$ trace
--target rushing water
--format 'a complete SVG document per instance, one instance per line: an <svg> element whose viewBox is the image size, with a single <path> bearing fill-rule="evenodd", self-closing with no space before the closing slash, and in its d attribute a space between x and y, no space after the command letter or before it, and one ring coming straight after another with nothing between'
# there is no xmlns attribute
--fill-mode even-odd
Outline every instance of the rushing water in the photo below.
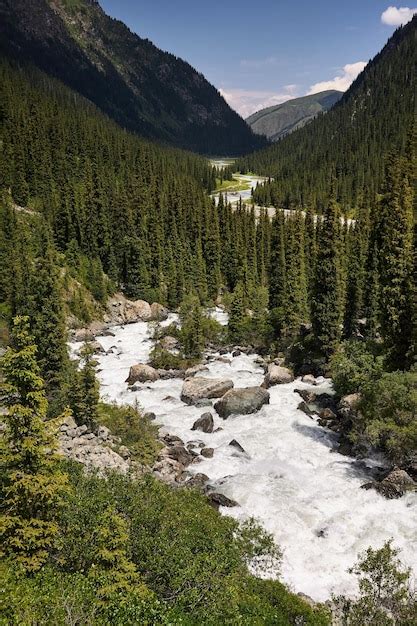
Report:
<svg viewBox="0 0 417 626"><path fill-rule="evenodd" d="M198 439L214 449L214 457L191 466L190 471L206 473L218 490L237 501L241 507L223 511L239 518L251 515L257 517L274 536L284 552L282 576L296 591L305 593L317 600L325 600L333 593L355 593L354 582L346 570L354 563L358 553L370 545L378 547L390 537L402 551L402 559L417 572L417 494L409 494L401 499L388 501L374 492L360 489L360 485L368 480L372 461L359 463L334 451L335 436L296 408L301 399L294 389L312 387L299 381L270 388L270 403L254 415L231 417L224 421L213 412L216 427L221 426L222 430L213 434L191 431L192 423L206 410L185 405L180 399L182 380L175 379L143 384L138 392L130 392L125 382L131 365L147 361L152 344L150 324L137 323L127 326L114 328L115 337L101 337L97 339L108 353L98 356L102 397L112 401L132 404L137 401L147 411L153 411L166 431L179 436L186 442ZM216 360L212 361L203 376L231 378L236 387L259 385L263 379L263 371L255 362L255 356L242 355L234 358L229 354L230 364ZM227 444L235 438L249 455L242 455ZM329 381L323 380L315 390L330 391ZM226 323L226 316L217 309L216 316L222 323Z"/></svg>

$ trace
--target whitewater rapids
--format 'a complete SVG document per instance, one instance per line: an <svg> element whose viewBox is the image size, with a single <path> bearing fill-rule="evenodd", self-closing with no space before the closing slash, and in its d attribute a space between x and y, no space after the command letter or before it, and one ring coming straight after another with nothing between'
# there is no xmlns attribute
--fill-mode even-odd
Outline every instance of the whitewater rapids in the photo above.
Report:
<svg viewBox="0 0 417 626"><path fill-rule="evenodd" d="M356 561L358 553L370 546L379 547L389 538L393 538L395 546L401 549L401 559L417 573L417 494L409 494L398 500L387 500L373 491L359 489L362 483L369 481L373 461L360 462L334 452L336 435L320 426L296 407L302 398L293 391L297 388L313 388L299 380L270 388L270 403L253 415L229 417L225 422L212 410L216 429L219 425L223 430L210 434L190 430L193 423L206 409L185 405L180 399L182 380L176 379L146 383L136 392L129 391L125 382L131 365L148 360L152 342L152 324L140 322L123 327L113 327L114 337L99 337L98 341L106 351L113 347L112 353L98 355L98 374L103 399L120 404L139 404L145 411L156 413L156 421L165 431L178 436L186 442L199 439L214 450L214 457L190 466L189 471L206 473L217 490L240 503L240 508L223 509L224 513L239 518L254 516L272 533L284 552L282 578L295 592L303 592L319 602L328 599L332 593L352 595L356 592L355 580L346 571ZM214 360L208 364L209 371L201 374L206 377L233 379L236 388L262 384L264 371L255 363L256 355L227 356L232 364ZM249 458L236 454L236 450L227 444L235 438L248 453ZM330 391L330 381L324 380L314 391ZM226 323L225 315L217 309L216 316L222 324ZM164 325L176 319L171 316Z"/></svg>

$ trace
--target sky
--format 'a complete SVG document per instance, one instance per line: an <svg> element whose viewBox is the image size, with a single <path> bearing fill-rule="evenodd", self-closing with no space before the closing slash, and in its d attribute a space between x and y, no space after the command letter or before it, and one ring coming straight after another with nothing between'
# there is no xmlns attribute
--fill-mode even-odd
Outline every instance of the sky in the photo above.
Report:
<svg viewBox="0 0 417 626"><path fill-rule="evenodd" d="M155 45L186 60L216 86L231 106L245 117L262 108L283 102L292 98L329 89L345 91L371 58L380 50L397 27L407 22L417 10L416 1L408 6L395 5L379 0L127 0L99 0L104 10L113 17L120 19L140 36L150 39Z"/></svg>

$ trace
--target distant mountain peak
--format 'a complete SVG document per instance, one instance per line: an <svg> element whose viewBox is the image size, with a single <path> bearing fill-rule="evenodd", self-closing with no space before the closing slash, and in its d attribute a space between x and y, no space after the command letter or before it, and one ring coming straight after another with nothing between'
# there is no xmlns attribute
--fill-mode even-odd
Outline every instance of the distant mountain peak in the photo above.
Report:
<svg viewBox="0 0 417 626"><path fill-rule="evenodd" d="M122 126L145 137L205 154L228 155L241 154L266 145L265 139L255 135L240 116L232 110L214 86L185 61L159 49L147 39L139 37L120 21L107 16L96 0L0 0L0 51L5 55L36 66L86 97Z"/></svg>
<svg viewBox="0 0 417 626"><path fill-rule="evenodd" d="M245 120L255 133L267 136L270 140L275 141L303 126L319 114L327 111L343 96L343 92L332 90L328 90L322 92L292 99L280 104L271 106L256 112Z"/></svg>

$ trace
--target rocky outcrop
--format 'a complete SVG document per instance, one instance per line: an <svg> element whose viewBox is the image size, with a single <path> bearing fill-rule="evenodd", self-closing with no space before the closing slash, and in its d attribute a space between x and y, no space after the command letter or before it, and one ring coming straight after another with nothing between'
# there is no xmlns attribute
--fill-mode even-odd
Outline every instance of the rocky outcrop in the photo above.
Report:
<svg viewBox="0 0 417 626"><path fill-rule="evenodd" d="M395 467L382 481L374 481L364 484L361 488L368 489L374 489L379 493L388 499L394 499L402 497L408 491L417 491L417 484L406 471Z"/></svg>
<svg viewBox="0 0 417 626"><path fill-rule="evenodd" d="M269 404L270 396L269 392L260 387L250 387L248 388L238 389L229 391L216 403L214 407L219 415L224 419L233 414L250 414L256 412L265 404Z"/></svg>
<svg viewBox="0 0 417 626"><path fill-rule="evenodd" d="M59 432L59 450L61 454L70 459L78 462L84 465L89 470L98 470L101 474L109 470L113 470L125 474L132 468L129 450L123 446L120 446L120 440L112 436L108 428L100 426L96 433L91 432L86 425L78 426L72 417L67 417L60 427ZM135 469L139 469L138 465Z"/></svg>
<svg viewBox="0 0 417 626"><path fill-rule="evenodd" d="M264 386L267 388L274 385L290 383L294 380L294 376L291 370L285 367L274 364L270 364L264 381Z"/></svg>
<svg viewBox="0 0 417 626"><path fill-rule="evenodd" d="M160 377L157 370L150 366L145 364L137 364L130 367L129 375L126 381L129 385L133 385L134 383L151 381L152 382L158 380Z"/></svg>
<svg viewBox="0 0 417 626"><path fill-rule="evenodd" d="M181 394L181 400L187 404L192 405L203 399L218 398L222 397L228 391L233 388L233 381L226 379L211 379L195 376L195 377L187 379L184 382Z"/></svg>
<svg viewBox="0 0 417 626"><path fill-rule="evenodd" d="M193 425L191 430L195 431L198 430L202 432L208 433L212 433L214 428L214 422L212 414L209 412L207 412L203 414L202 413L201 417L196 420Z"/></svg>
<svg viewBox="0 0 417 626"><path fill-rule="evenodd" d="M104 317L104 321L112 325L119 324L128 324L143 321L150 321L152 318L152 313L150 304L143 300L131 301L121 294L116 294L109 299L107 307L107 311Z"/></svg>

